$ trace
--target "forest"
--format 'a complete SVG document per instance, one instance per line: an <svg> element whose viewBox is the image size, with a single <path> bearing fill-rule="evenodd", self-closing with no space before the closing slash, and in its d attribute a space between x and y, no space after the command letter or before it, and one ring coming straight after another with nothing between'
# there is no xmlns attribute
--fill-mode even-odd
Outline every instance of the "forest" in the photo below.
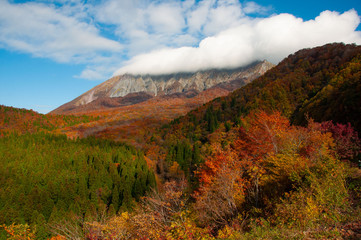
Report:
<svg viewBox="0 0 361 240"><path fill-rule="evenodd" d="M114 216L117 212L132 209L134 203L150 189L155 187L155 177L153 171L149 169L142 152L120 143L92 138L70 140L64 135L55 135L44 133L27 134L19 135L15 133L11 133L0 138L0 224L10 225L15 222L19 224L26 224L36 227L36 238L45 239L52 237L47 226L55 226L65 219L70 219L77 217L80 222L97 220L99 213L105 213L109 216ZM5 237L3 232L2 239Z"/></svg>
<svg viewBox="0 0 361 240"><path fill-rule="evenodd" d="M72 139L63 135L61 130L72 124L92 123L97 118L88 116L49 116L2 106L0 110L0 239L246 239L361 239L361 171L358 165L361 160L360 120L361 112L361 46L334 43L311 49L303 49L291 55L256 80L224 97L218 98L150 132L141 146L136 148L120 142L92 137Z"/></svg>
<svg viewBox="0 0 361 240"><path fill-rule="evenodd" d="M74 126L74 125L88 123L94 121L99 120L99 117L95 117L86 115L79 116L67 115L49 115L39 114L33 110L21 109L12 107L8 107L0 105L0 132L1 136L5 133L9 132L24 133L49 132L60 130L64 128Z"/></svg>

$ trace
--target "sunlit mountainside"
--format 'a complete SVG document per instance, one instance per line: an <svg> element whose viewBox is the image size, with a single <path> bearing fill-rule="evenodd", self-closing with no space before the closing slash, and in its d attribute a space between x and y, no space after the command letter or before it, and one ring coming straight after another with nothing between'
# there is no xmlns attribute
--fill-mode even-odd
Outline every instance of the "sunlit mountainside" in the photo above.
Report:
<svg viewBox="0 0 361 240"><path fill-rule="evenodd" d="M191 98L208 89L213 88L217 88L232 91L250 82L270 69L274 65L266 61L261 62L256 62L246 67L234 69L200 71L192 73L178 73L166 75L131 75L127 74L114 77L93 88L72 101L61 106L51 113L60 114L65 113L65 114L100 110L130 105L145 101L151 98L165 96L177 98L183 96L187 98Z"/></svg>
<svg viewBox="0 0 361 240"><path fill-rule="evenodd" d="M224 96L236 89L250 82L264 73L274 66L264 60L263 62L256 62L247 67L227 70L214 70L192 73L181 73L169 75L151 76L139 76L125 75L114 77L97 86L70 102L54 110L49 114L72 114L81 115L86 114L100 120L73 126L63 131L69 136L78 136L82 137L92 135L109 139L124 141L130 141L134 144L142 144L147 137L157 128L175 118L185 114L191 110L217 97Z"/></svg>

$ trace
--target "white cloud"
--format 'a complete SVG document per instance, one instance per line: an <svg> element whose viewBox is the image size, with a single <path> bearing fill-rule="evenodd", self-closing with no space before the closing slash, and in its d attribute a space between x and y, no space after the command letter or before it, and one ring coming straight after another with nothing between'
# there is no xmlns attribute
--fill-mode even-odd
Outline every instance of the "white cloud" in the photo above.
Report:
<svg viewBox="0 0 361 240"><path fill-rule="evenodd" d="M76 78L91 80L105 80L111 76L113 72L117 70L118 67L116 63L117 63L116 58L111 61L106 61L107 64L103 63L104 64L91 64L87 65L85 69L78 75L73 76Z"/></svg>
<svg viewBox="0 0 361 240"><path fill-rule="evenodd" d="M114 0L104 1L101 4L97 5L91 9L97 21L108 24L112 24L116 26L115 34L121 37L127 37L132 34L133 31L146 31L146 12L145 10L146 4L142 3L142 1L132 0L124 0L120 1Z"/></svg>
<svg viewBox="0 0 361 240"><path fill-rule="evenodd" d="M208 16L210 10L212 5L212 1L200 1L196 7L187 13L188 26L191 32L198 32L202 31L203 26L206 24Z"/></svg>
<svg viewBox="0 0 361 240"><path fill-rule="evenodd" d="M98 71L91 69L87 68L83 70L79 76L74 76L77 78L92 80L100 80L105 79L105 76Z"/></svg>
<svg viewBox="0 0 361 240"><path fill-rule="evenodd" d="M185 20L183 16L182 10L179 4L164 3L158 5L152 4L147 10L148 14L149 24L154 32L162 33L173 34L181 33L183 28L185 27Z"/></svg>
<svg viewBox="0 0 361 240"><path fill-rule="evenodd" d="M115 26L115 33L121 40L125 42L129 57L142 53L151 49L159 49L169 46L181 46L189 43L192 38L192 44L198 43L199 39L195 41L191 36L186 37L185 30L187 26L185 12L192 3L190 0L184 2L176 1L159 1L155 2L146 0L142 1L122 0L123 1L113 0L109 0L92 7L96 21ZM186 40L186 42L179 42L179 38Z"/></svg>
<svg viewBox="0 0 361 240"><path fill-rule="evenodd" d="M262 14L266 14L271 8L269 7L265 7L257 4L257 3L250 1L252 2L246 2L244 5L243 10L245 14L255 14L253 13Z"/></svg>
<svg viewBox="0 0 361 240"><path fill-rule="evenodd" d="M92 25L79 20L80 14L76 16L67 16L62 11L63 9L57 8L53 5L46 5L38 3L10 4L5 1L0 1L0 45L7 48L33 54L35 56L49 58L59 62L72 62L79 63L96 62L98 57L102 57L101 52L119 52L122 48L121 44L115 41L100 36L98 29ZM70 10L64 7L64 11L70 14Z"/></svg>
<svg viewBox="0 0 361 240"><path fill-rule="evenodd" d="M213 37L208 37L201 41L198 47L167 48L136 56L127 62L125 66L116 71L115 75L126 73L141 74L164 74L176 72L190 72L212 68L229 68L247 65L256 60L268 59L276 64L285 57L294 52L302 48L312 47L325 44L331 42L340 42L361 44L361 32L355 30L360 22L360 18L355 10L351 10L342 14L336 12L324 11L318 17L313 20L305 21L290 14L283 14L272 16L268 18L262 18L254 19L244 18L238 26L221 32Z"/></svg>
<svg viewBox="0 0 361 240"><path fill-rule="evenodd" d="M134 73L167 73L179 71L195 71L200 69L241 66L258 59L269 59L275 63L292 52L304 47L310 47L336 41L353 42L360 43L360 32L355 32L360 20L355 11L350 11L343 14L326 11L314 20L304 21L289 14L284 14L262 18L249 17L249 13L260 16L269 12L272 7L263 7L252 1L226 0L115 0L89 1L75 0L38 0L20 4L16 4L6 0L0 0L0 47L32 54L37 57L49 58L58 62L84 64L84 70L75 77L90 79L106 79L120 66L124 66L117 73L129 72Z"/></svg>
<svg viewBox="0 0 361 240"><path fill-rule="evenodd" d="M161 49L165 47L171 47L194 46L204 37L214 35L225 29L238 25L244 15L242 11L242 7L238 0L210 0L196 1L192 0L180 1L153 1L147 0L141 1L119 0L110 0L93 7L93 9L96 20L103 23L114 25L116 29L115 33L123 40L129 43L127 47L130 57L150 50Z"/></svg>
<svg viewBox="0 0 361 240"><path fill-rule="evenodd" d="M225 29L239 25L239 21L244 15L241 8L241 4L237 1L218 1L216 5L212 7L209 11L206 24L204 26L204 33L209 36L209 35L213 35Z"/></svg>

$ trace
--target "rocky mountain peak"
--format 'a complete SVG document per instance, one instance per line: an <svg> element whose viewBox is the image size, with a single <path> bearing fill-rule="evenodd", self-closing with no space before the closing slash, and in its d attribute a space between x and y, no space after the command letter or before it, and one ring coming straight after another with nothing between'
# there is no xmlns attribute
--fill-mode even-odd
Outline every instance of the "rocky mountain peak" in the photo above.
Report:
<svg viewBox="0 0 361 240"><path fill-rule="evenodd" d="M70 102L53 111L52 113L65 113L68 111L73 111L84 106L91 104L103 105L103 107L110 107L134 104L155 97L170 95L177 93L193 96L210 88L218 87L232 91L248 83L254 79L262 75L274 65L266 61L260 61L252 63L248 66L234 69L214 69L196 72L197 73L179 73L164 75L134 75L126 74L113 77L97 86ZM186 94L192 91L192 94Z"/></svg>

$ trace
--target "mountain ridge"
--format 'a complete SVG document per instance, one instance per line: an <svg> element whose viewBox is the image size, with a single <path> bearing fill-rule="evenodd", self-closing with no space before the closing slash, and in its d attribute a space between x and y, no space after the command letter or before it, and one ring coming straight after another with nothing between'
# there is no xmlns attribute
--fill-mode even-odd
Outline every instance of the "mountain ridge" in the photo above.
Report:
<svg viewBox="0 0 361 240"><path fill-rule="evenodd" d="M220 88L232 91L250 82L264 73L274 65L265 60L255 62L247 66L233 69L214 69L192 73L179 73L163 75L133 75L127 74L113 77L98 85L71 101L50 112L52 114L66 114L75 113L83 111L91 111L97 109L112 108L136 104L152 98L175 94L180 94L187 98L196 96L201 92L216 86Z"/></svg>
<svg viewBox="0 0 361 240"><path fill-rule="evenodd" d="M200 126L204 132L201 138L205 139L207 134L215 130L217 125L228 122L235 125L239 124L240 118L246 115L255 109L267 111L279 111L294 124L306 125L308 116L316 121L333 121L345 124L351 123L357 131L361 133L361 122L357 116L361 111L359 103L361 99L360 88L360 72L361 46L353 44L333 43L318 47L300 50L290 55L269 71L249 84L232 92L227 96L212 101L198 108L177 120L172 128L179 130L179 125L186 130L188 126ZM173 131L167 129L167 134Z"/></svg>

